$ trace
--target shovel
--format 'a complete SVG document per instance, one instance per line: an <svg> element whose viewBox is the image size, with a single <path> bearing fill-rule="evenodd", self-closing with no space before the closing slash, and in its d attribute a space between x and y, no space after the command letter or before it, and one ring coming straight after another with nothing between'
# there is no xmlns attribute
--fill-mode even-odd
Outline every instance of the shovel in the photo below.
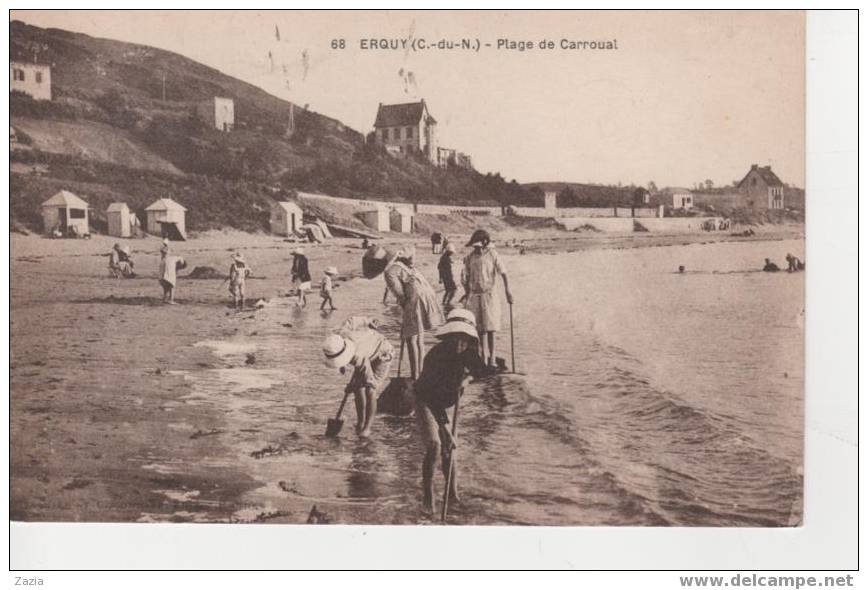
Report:
<svg viewBox="0 0 868 590"><path fill-rule="evenodd" d="M340 418L348 398L351 392L350 388L348 387L346 392L340 405L335 418L329 418L327 422L327 426L325 435L332 438L337 437L343 427L344 421Z"/></svg>

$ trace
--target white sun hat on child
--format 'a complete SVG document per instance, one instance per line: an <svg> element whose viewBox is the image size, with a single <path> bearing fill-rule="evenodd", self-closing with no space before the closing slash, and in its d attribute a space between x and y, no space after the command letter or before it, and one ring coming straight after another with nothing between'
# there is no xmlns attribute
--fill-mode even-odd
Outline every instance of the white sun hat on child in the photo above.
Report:
<svg viewBox="0 0 868 590"><path fill-rule="evenodd" d="M325 274L332 275L336 275L338 274L338 270L333 266L329 266L324 270Z"/></svg>
<svg viewBox="0 0 868 590"><path fill-rule="evenodd" d="M478 339L475 316L471 311L464 309L454 309L449 313L445 324L439 329L435 335L436 338L441 339L450 334L464 334L474 339Z"/></svg>
<svg viewBox="0 0 868 590"><path fill-rule="evenodd" d="M323 343L322 348L326 365L333 368L339 368L347 365L354 356L356 348L355 343L351 340L336 334L327 337Z"/></svg>

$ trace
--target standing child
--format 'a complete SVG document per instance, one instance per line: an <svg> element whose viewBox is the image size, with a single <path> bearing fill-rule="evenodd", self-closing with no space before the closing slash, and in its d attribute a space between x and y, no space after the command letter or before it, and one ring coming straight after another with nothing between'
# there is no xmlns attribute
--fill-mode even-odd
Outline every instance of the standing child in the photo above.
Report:
<svg viewBox="0 0 868 590"><path fill-rule="evenodd" d="M303 249L299 247L293 251L293 262L291 270L291 276L293 284L297 287L298 306L303 308L306 304L306 294L311 288L311 278L309 270L308 260L304 253Z"/></svg>
<svg viewBox="0 0 868 590"><path fill-rule="evenodd" d="M232 256L232 264L229 271L229 290L233 300L233 304L236 309L240 310L244 308L245 292L245 286L246 280L252 271L246 264L243 254L237 253Z"/></svg>
<svg viewBox="0 0 868 590"><path fill-rule="evenodd" d="M167 304L174 305L174 293L177 280L177 269L186 267L186 263L183 258L171 255L169 249L168 243L164 242L161 248L161 258L159 270L159 282L163 290L163 302Z"/></svg>
<svg viewBox="0 0 868 590"><path fill-rule="evenodd" d="M368 318L351 318L343 326L357 329L341 334L334 334L326 338L322 348L326 365L330 367L340 369L341 373L352 370L351 378L344 392L354 394L357 417L356 432L363 438L370 436L376 409L376 397L387 381L394 352L392 345L384 336L375 330L365 326L371 324Z"/></svg>
<svg viewBox="0 0 868 590"><path fill-rule="evenodd" d="M337 275L338 273L337 269L333 266L328 266L324 272L324 277L321 284L321 289L320 293L323 301L319 310L324 310L326 303L328 303L332 311L338 309L333 305L332 294L334 288L333 281L333 277Z"/></svg>
<svg viewBox="0 0 868 590"><path fill-rule="evenodd" d="M445 292L442 301L443 307L449 307L456 292L457 288L454 278L453 269L455 248L452 244L448 244L438 264L438 269L440 278L440 282L444 285Z"/></svg>

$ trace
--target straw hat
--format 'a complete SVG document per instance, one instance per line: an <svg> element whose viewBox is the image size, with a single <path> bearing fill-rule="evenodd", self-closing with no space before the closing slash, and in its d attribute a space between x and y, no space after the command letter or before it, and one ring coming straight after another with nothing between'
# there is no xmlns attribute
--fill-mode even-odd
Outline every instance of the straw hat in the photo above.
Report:
<svg viewBox="0 0 868 590"><path fill-rule="evenodd" d="M323 343L322 349L325 359L325 365L334 368L338 368L346 366L354 356L356 348L355 343L351 340L336 334L334 334L327 337Z"/></svg>
<svg viewBox="0 0 868 590"><path fill-rule="evenodd" d="M292 251L292 255L304 255L304 251L303 248L299 247L297 248L296 248Z"/></svg>
<svg viewBox="0 0 868 590"><path fill-rule="evenodd" d="M236 253L231 256L232 260L242 263L245 263L245 259L241 253Z"/></svg>
<svg viewBox="0 0 868 590"><path fill-rule="evenodd" d="M448 314L446 323L439 329L435 335L436 338L441 339L450 334L464 334L474 339L478 339L475 316L471 311L464 309L454 309Z"/></svg>
<svg viewBox="0 0 868 590"><path fill-rule="evenodd" d="M477 243L484 242L490 242L491 240L490 234L484 229L475 230L466 246L472 246Z"/></svg>
<svg viewBox="0 0 868 590"><path fill-rule="evenodd" d="M324 271L325 274L332 275L336 275L338 274L338 270L333 266L328 266Z"/></svg>
<svg viewBox="0 0 868 590"><path fill-rule="evenodd" d="M445 251L451 253L455 253L456 250L454 245L451 243L447 244Z"/></svg>

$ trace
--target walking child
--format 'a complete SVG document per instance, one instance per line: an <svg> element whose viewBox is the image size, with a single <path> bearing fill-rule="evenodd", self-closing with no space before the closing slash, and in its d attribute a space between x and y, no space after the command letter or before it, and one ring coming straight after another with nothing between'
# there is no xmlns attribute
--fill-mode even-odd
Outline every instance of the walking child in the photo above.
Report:
<svg viewBox="0 0 868 590"><path fill-rule="evenodd" d="M416 418L425 451L422 468L423 474L423 509L429 514L434 512L434 469L439 454L443 473L447 479L451 459L452 465L452 477L450 483L449 502L458 503L457 468L455 453L457 442L450 431L447 410L456 404L468 379L482 377L488 373L478 351L478 335L474 313L464 309L455 309L449 313L446 323L440 328L435 336L439 341L426 355L422 372L415 385L416 397Z"/></svg>
<svg viewBox="0 0 868 590"><path fill-rule="evenodd" d="M372 324L369 318L352 318L343 324L355 329L327 337L322 346L325 362L328 367L339 369L342 374L352 370L351 378L344 391L354 395L357 419L356 431L362 439L370 436L377 405L376 398L388 380L390 366L394 356L394 350L390 342L380 333L370 327Z"/></svg>
<svg viewBox="0 0 868 590"><path fill-rule="evenodd" d="M322 302L320 310L324 310L327 303L329 304L331 312L337 309L334 305L332 298L332 293L334 288L333 281L333 277L338 275L338 270L333 266L328 266L324 272L324 277L321 284L320 294L322 298Z"/></svg>
<svg viewBox="0 0 868 590"><path fill-rule="evenodd" d="M232 262L229 272L229 290L232 297L235 309L240 310L244 308L246 280L253 271L248 267L242 254L237 253L232 256Z"/></svg>
<svg viewBox="0 0 868 590"><path fill-rule="evenodd" d="M454 255L455 249L452 244L448 244L444 252L439 261L438 266L440 281L444 286L445 292L441 303L446 307L450 306L457 289L453 274Z"/></svg>

